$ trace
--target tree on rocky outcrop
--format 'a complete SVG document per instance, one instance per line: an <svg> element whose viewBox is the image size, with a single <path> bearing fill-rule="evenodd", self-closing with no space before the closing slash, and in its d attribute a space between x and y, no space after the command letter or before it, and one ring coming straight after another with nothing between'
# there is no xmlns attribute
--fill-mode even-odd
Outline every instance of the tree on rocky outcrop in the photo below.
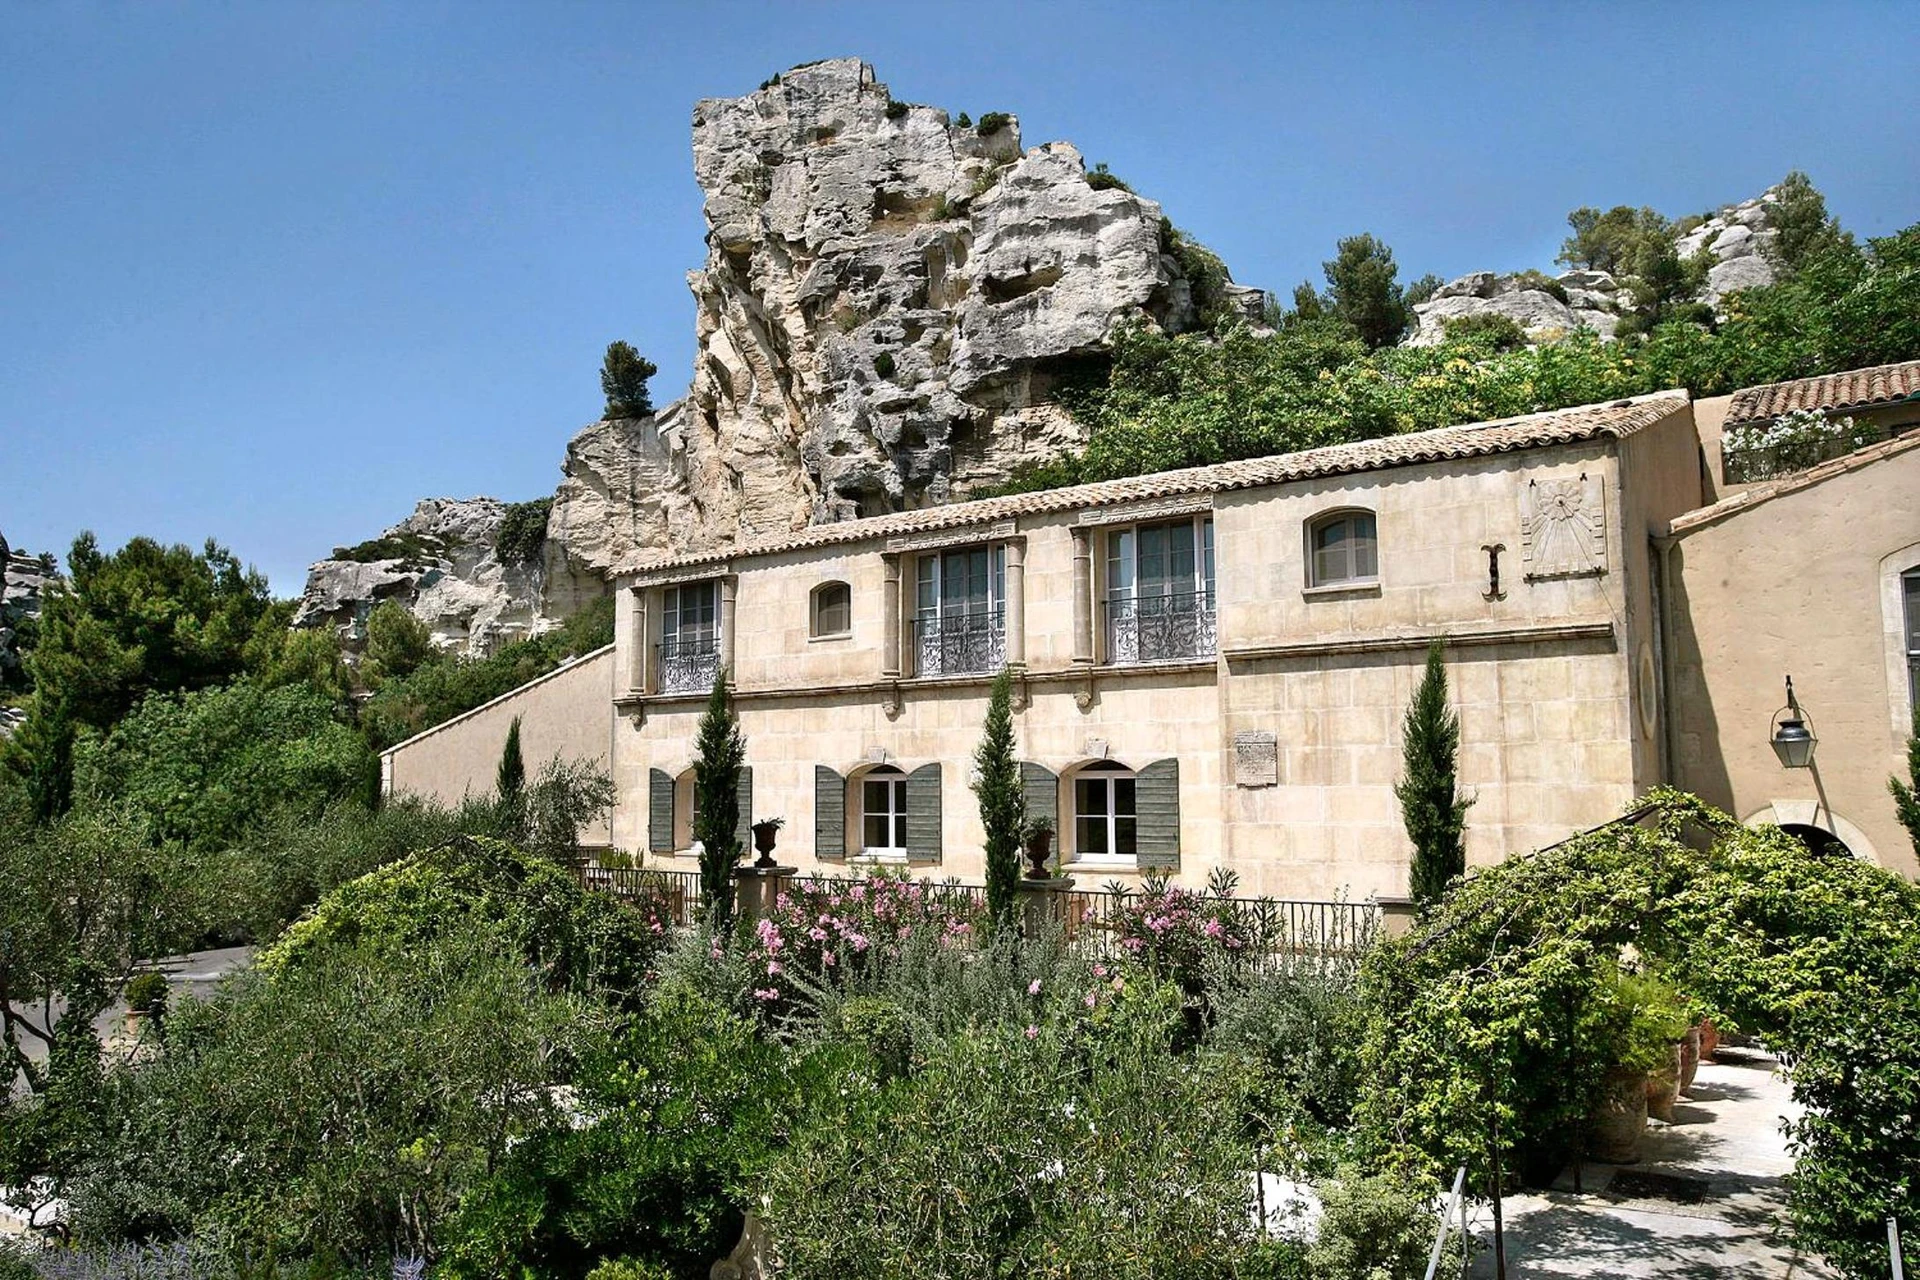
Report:
<svg viewBox="0 0 1920 1280"><path fill-rule="evenodd" d="M368 617L366 658L377 677L404 677L438 656L430 628L398 599L388 599L375 608Z"/></svg>
<svg viewBox="0 0 1920 1280"><path fill-rule="evenodd" d="M701 845L700 862L702 890L714 928L724 930L733 915L732 873L744 850L738 836L740 776L745 763L745 741L731 703L727 670L717 670L709 701L696 732L694 775L696 804L693 839Z"/></svg>
<svg viewBox="0 0 1920 1280"><path fill-rule="evenodd" d="M982 737L975 754L975 790L985 837L984 860L988 911L996 928L1010 928L1015 924L1020 842L1024 805L1019 767L1015 757L1011 704L1012 677L1004 670L994 679Z"/></svg>
<svg viewBox="0 0 1920 1280"><path fill-rule="evenodd" d="M1416 903L1426 907L1443 896L1449 882L1465 871L1464 816L1472 801L1457 796L1456 773L1460 731L1459 721L1448 705L1443 642L1435 641L1429 650L1425 672L1414 700L1406 712L1403 729L1403 776L1395 787L1406 829L1414 847L1409 890Z"/></svg>
<svg viewBox="0 0 1920 1280"><path fill-rule="evenodd" d="M1666 218L1651 208L1620 205L1606 211L1584 206L1569 213L1567 221L1573 232L1564 242L1556 260L1568 266L1604 271L1614 274L1638 274L1641 269L1640 256L1659 245L1671 246L1673 227Z"/></svg>
<svg viewBox="0 0 1920 1280"><path fill-rule="evenodd" d="M73 757L76 734L74 722L65 700L40 693L31 701L27 717L12 736L0 740L0 766L18 777L34 819L48 823L67 811L71 803L74 776Z"/></svg>
<svg viewBox="0 0 1920 1280"><path fill-rule="evenodd" d="M1335 258L1322 264L1328 284L1328 304L1333 315L1349 324L1372 349L1395 344L1407 327L1409 314L1397 276L1397 269L1390 247L1366 233L1339 240Z"/></svg>
<svg viewBox="0 0 1920 1280"><path fill-rule="evenodd" d="M1898 818L1908 833L1917 856L1920 856L1920 709L1916 709L1912 733L1907 746L1908 780L1904 783L1897 777L1889 777L1889 789L1894 799Z"/></svg>
<svg viewBox="0 0 1920 1280"><path fill-rule="evenodd" d="M1791 274L1819 255L1832 252L1852 253L1857 251L1853 238L1828 211L1824 197L1803 171L1790 172L1771 192L1774 198L1768 213L1768 224L1777 233L1764 250L1768 258L1785 274Z"/></svg>
<svg viewBox="0 0 1920 1280"><path fill-rule="evenodd" d="M606 398L604 418L613 419L642 417L653 413L648 382L658 371L655 364L641 355L632 345L624 341L616 340L607 347L601 371L601 385Z"/></svg>

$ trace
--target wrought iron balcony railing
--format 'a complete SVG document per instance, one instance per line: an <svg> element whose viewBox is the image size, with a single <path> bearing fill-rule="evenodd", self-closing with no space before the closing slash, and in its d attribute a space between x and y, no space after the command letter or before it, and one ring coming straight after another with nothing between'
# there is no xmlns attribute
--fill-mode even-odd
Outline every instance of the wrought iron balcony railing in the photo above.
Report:
<svg viewBox="0 0 1920 1280"><path fill-rule="evenodd" d="M995 672L1005 665L1006 656L1004 611L988 612L917 618L912 624L915 673L921 675Z"/></svg>
<svg viewBox="0 0 1920 1280"><path fill-rule="evenodd" d="M1107 661L1115 665L1211 657L1217 649L1217 621L1211 593L1187 592L1173 594L1111 599L1102 605Z"/></svg>
<svg viewBox="0 0 1920 1280"><path fill-rule="evenodd" d="M717 634L697 634L667 639L658 646L659 664L659 686L662 692L700 691L710 689L720 666L719 640Z"/></svg>

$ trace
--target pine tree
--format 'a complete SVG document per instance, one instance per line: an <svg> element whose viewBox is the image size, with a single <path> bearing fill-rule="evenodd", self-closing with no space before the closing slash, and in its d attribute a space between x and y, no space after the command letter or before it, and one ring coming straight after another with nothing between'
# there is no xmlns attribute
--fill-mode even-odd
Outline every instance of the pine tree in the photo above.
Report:
<svg viewBox="0 0 1920 1280"><path fill-rule="evenodd" d="M697 728L694 784L697 794L694 839L701 845L700 864L702 888L715 929L724 931L733 914L732 871L744 851L737 832L740 817L738 787L747 749L729 698L727 671L717 671L708 705Z"/></svg>
<svg viewBox="0 0 1920 1280"><path fill-rule="evenodd" d="M1369 347L1378 349L1396 343L1407 326L1409 317L1391 248L1368 233L1341 239L1337 244L1336 258L1322 264L1329 287L1328 300L1333 315L1349 324Z"/></svg>
<svg viewBox="0 0 1920 1280"><path fill-rule="evenodd" d="M1404 824L1415 849L1410 878L1411 897L1422 906L1440 899L1449 881L1464 872L1464 816L1472 800L1458 798L1456 790L1456 763L1460 734L1459 720L1448 706L1443 642L1435 641L1429 651L1424 677L1404 720L1404 775L1394 789L1402 808Z"/></svg>
<svg viewBox="0 0 1920 1280"><path fill-rule="evenodd" d="M648 384L658 367L625 341L615 341L606 348L600 380L606 400L604 417L608 419L643 417L653 412Z"/></svg>
<svg viewBox="0 0 1920 1280"><path fill-rule="evenodd" d="M1011 707L1012 675L1003 670L993 684L983 734L975 755L976 777L974 784L985 838L985 874L988 909L995 928L1009 928L1015 923L1017 886L1020 875L1019 847L1024 810L1020 773L1015 756Z"/></svg>
<svg viewBox="0 0 1920 1280"><path fill-rule="evenodd" d="M0 763L20 777L34 817L41 822L51 822L67 812L72 800L75 724L66 699L53 700L43 693L35 696L28 718L11 739L0 739Z"/></svg>
<svg viewBox="0 0 1920 1280"><path fill-rule="evenodd" d="M1898 777L1889 777L1889 789L1894 797L1898 819L1908 832L1916 853L1920 856L1920 706L1915 707L1913 733L1909 738L1907 754L1909 781L1903 784Z"/></svg>

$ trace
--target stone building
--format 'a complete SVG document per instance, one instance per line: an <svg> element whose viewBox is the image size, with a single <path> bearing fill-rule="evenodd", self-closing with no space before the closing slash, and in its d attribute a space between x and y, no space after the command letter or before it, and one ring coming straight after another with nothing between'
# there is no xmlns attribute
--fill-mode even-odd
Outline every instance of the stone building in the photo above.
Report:
<svg viewBox="0 0 1920 1280"><path fill-rule="evenodd" d="M786 819L779 858L807 869L898 863L928 874L979 880L982 837L968 776L994 671L1016 672L1016 730L1030 812L1053 817L1067 870L1096 884L1163 870L1193 885L1226 866L1249 892L1307 899L1404 893L1410 853L1391 787L1400 773L1400 724L1431 641L1442 637L1462 728L1461 780L1470 793L1469 858L1483 864L1612 818L1648 787L1670 780L1751 819L1813 828L1888 866L1915 870L1884 787L1901 760L1920 652L1920 434L1905 434L1772 484L1728 492L1706 417L1724 406L1675 393L1130 479L824 524L720 549L633 562L616 569L616 644L387 753L389 787L451 798L486 787L509 719L523 716L528 754L593 755L607 763L621 798L599 839L657 866L691 868L692 740L714 670L731 670L749 753L742 812ZM1783 770L1769 743L1774 702L1790 672L1820 740L1813 769Z"/></svg>

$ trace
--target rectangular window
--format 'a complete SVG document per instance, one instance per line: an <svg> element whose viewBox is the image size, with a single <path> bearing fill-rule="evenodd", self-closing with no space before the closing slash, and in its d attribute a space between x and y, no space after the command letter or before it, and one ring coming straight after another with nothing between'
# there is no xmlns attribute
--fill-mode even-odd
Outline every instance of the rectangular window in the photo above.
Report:
<svg viewBox="0 0 1920 1280"><path fill-rule="evenodd" d="M1134 857L1137 853L1137 824L1135 808L1136 779L1129 773L1090 769L1075 779L1075 841L1073 853L1077 857Z"/></svg>
<svg viewBox="0 0 1920 1280"><path fill-rule="evenodd" d="M996 544L921 555L916 560L915 637L916 672L920 675L995 671L1005 662L1005 548Z"/></svg>
<svg viewBox="0 0 1920 1280"><path fill-rule="evenodd" d="M1145 525L1109 532L1104 610L1108 661L1118 663L1185 659L1212 655L1216 646L1213 523L1210 518Z"/></svg>
<svg viewBox="0 0 1920 1280"><path fill-rule="evenodd" d="M1904 594L1905 637L1909 682L1909 714L1913 715L1920 706L1920 570L1905 575L1903 580Z"/></svg>
<svg viewBox="0 0 1920 1280"><path fill-rule="evenodd" d="M709 581L666 588L664 595L660 655L660 684L664 691L692 691L711 687L719 666L719 602L717 582Z"/></svg>
<svg viewBox="0 0 1920 1280"><path fill-rule="evenodd" d="M1310 586L1326 586L1349 582L1369 582L1377 578L1377 542L1375 516L1369 512L1352 512L1328 518L1312 526L1311 540L1312 572Z"/></svg>
<svg viewBox="0 0 1920 1280"><path fill-rule="evenodd" d="M862 785L863 851L869 854L905 857L906 851L906 780L904 775L866 778Z"/></svg>

